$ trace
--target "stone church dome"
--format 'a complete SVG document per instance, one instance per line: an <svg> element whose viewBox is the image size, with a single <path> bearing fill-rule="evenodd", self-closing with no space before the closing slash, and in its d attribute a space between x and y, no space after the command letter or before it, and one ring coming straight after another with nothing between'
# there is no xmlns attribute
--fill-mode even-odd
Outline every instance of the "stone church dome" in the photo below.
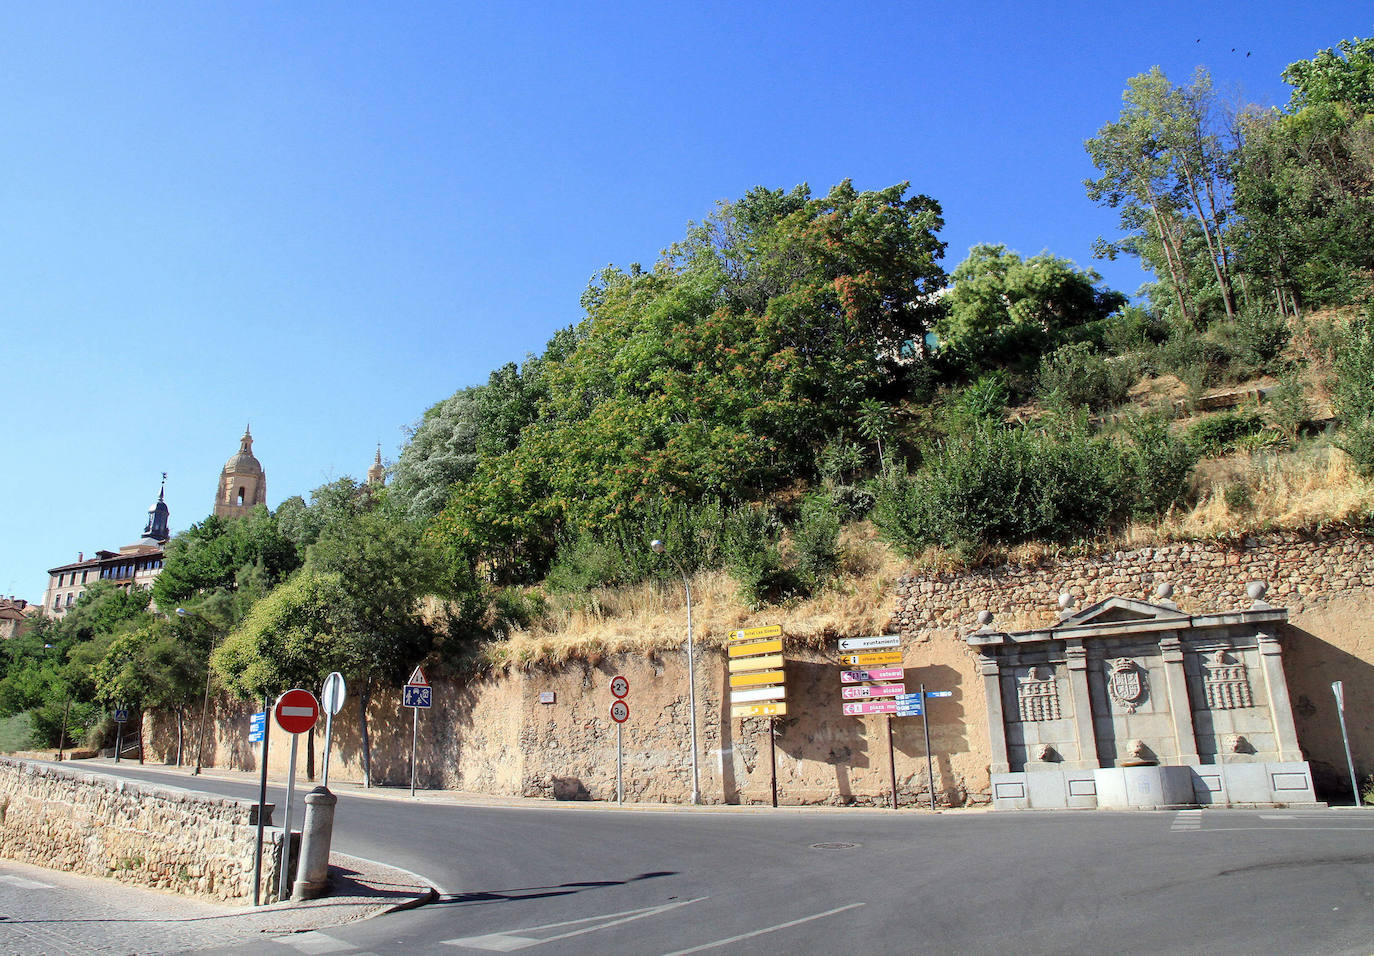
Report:
<svg viewBox="0 0 1374 956"><path fill-rule="evenodd" d="M242 438L239 452L230 458L226 463L222 471L222 475L263 475L263 469L260 463L252 453L252 438L250 429L246 429Z"/></svg>

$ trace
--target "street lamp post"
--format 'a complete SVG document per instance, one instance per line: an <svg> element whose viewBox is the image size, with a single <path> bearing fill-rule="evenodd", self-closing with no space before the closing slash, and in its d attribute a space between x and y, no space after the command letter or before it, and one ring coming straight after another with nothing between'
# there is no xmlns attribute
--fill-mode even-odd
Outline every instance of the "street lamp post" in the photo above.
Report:
<svg viewBox="0 0 1374 956"><path fill-rule="evenodd" d="M209 695L212 672L208 658L207 660L207 672L200 724L196 764L191 774L196 775L201 774L205 731L206 727ZM182 608L178 607L175 611L178 617L185 618L188 613Z"/></svg>
<svg viewBox="0 0 1374 956"><path fill-rule="evenodd" d="M650 542L651 549L658 554L667 555L680 572L684 586L686 598L687 647L689 680L689 707L692 783L691 803L697 805L701 803L699 780L696 705L695 701L694 646L690 581L684 567L673 554L667 552L663 542L657 538Z"/></svg>

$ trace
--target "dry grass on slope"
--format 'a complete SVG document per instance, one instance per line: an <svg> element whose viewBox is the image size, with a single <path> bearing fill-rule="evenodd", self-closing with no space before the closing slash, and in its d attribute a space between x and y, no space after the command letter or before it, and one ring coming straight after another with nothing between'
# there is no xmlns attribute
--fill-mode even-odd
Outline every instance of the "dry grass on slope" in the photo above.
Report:
<svg viewBox="0 0 1374 956"><path fill-rule="evenodd" d="M735 583L725 572L703 572L692 577L694 637L700 646L721 646L734 628L781 624L791 647L818 647L834 637L884 634L895 608L894 586L899 576L910 571L947 572L993 563L1038 564L1064 557L1173 540L1230 539L1253 533L1339 526L1367 527L1374 519L1374 482L1360 478L1341 451L1320 444L1292 453L1259 452L1205 463L1197 477L1197 505L1156 522L1136 523L1119 534L1067 546L1034 543L1010 549L988 548L964 555L933 548L912 562L895 553L866 521L844 529L842 575L833 586L812 597L752 611L741 603ZM643 654L680 649L685 640L685 604L682 586L674 581L550 598L542 620L482 647L477 665L488 670L554 664L577 658L596 663L608 654Z"/></svg>

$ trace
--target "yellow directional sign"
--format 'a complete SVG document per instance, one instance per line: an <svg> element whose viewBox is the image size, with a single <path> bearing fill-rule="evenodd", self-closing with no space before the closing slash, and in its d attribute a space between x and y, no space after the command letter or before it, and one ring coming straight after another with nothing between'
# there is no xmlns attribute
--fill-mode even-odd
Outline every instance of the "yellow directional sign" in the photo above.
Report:
<svg viewBox="0 0 1374 956"><path fill-rule="evenodd" d="M756 654L781 653L783 648L781 639L757 641L749 643L731 644L728 648L728 657L735 658Z"/></svg>
<svg viewBox="0 0 1374 956"><path fill-rule="evenodd" d="M776 624L767 626L758 626L730 632L730 640L749 640L772 637L782 637L782 628Z"/></svg>
<svg viewBox="0 0 1374 956"><path fill-rule="evenodd" d="M875 653L848 655L842 655L840 661L843 665L862 667L876 665L897 664L902 662L902 652L882 652Z"/></svg>
<svg viewBox="0 0 1374 956"><path fill-rule="evenodd" d="M773 716L782 716L787 714L787 704L783 702L733 706L731 710L731 718Z"/></svg>
<svg viewBox="0 0 1374 956"><path fill-rule="evenodd" d="M731 674L742 672L768 669L769 670L782 668L785 663L781 654L770 654L757 656L740 658L729 661L728 669Z"/></svg>
<svg viewBox="0 0 1374 956"><path fill-rule="evenodd" d="M757 685L778 684L784 683L785 677L783 670L775 670L731 675L728 680L731 688Z"/></svg>

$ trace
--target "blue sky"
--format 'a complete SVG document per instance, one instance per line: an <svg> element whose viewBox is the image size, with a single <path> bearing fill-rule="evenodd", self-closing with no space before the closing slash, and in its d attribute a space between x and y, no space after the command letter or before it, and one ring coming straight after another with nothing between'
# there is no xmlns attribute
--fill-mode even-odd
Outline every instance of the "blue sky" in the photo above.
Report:
<svg viewBox="0 0 1374 956"><path fill-rule="evenodd" d="M1094 238L1114 234L1115 216L1087 201L1080 182L1092 173L1081 142L1117 115L1126 78L1157 64L1179 82L1201 63L1250 102L1285 103L1280 69L1344 38L1374 33L1370 9L1347 2L1062 3L660 4L236 3L12 4L0 21L0 336L0 412L8 447L0 475L0 593L41 600L47 568L137 539L164 469L174 531L209 514L218 472L250 420L272 504L369 466L377 441L391 460L424 408L542 345L555 329L579 320L578 298L591 275L608 263L651 262L694 221L755 185L880 188L904 180L943 203L951 271L974 242L1001 242L1027 255L1046 250L1090 266ZM1145 277L1132 262L1095 264L1113 286L1132 293Z"/></svg>

